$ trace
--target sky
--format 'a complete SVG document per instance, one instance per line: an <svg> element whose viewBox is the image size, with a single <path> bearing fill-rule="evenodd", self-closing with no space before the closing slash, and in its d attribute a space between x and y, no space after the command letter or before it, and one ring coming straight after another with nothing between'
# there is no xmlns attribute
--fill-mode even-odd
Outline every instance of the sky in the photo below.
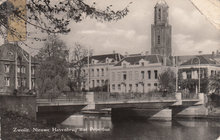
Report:
<svg viewBox="0 0 220 140"><path fill-rule="evenodd" d="M82 21L78 23L72 22L69 27L71 28L71 32L66 35L60 36L61 38L71 50L76 42L81 44L87 48L93 49L94 54L106 54L111 53L114 51L118 53L125 54L126 51L130 54L143 52L151 50L151 24L153 23L154 11L154 7L157 1L158 0L95 0L97 8L102 9L110 5L113 5L113 9L118 10L122 9L132 2L129 6L129 11L130 11L126 17L118 21L108 22L99 22L93 19L87 18ZM173 55L185 55L198 54L198 51L202 51L203 54L210 53L213 51L220 50L220 30L217 30L192 4L189 0L165 0L169 6L169 24L172 25L172 43ZM42 47L42 44L34 43L35 44L29 44L36 48ZM93 3L94 1L89 0L85 0L86 3ZM36 52L36 50L28 50L32 52Z"/></svg>

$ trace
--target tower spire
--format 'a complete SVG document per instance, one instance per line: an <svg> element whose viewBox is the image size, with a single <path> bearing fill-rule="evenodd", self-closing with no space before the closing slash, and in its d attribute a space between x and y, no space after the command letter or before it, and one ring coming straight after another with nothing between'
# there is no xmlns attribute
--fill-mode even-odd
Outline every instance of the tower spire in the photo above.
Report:
<svg viewBox="0 0 220 140"><path fill-rule="evenodd" d="M172 53L171 42L171 27L169 24L168 15L168 11L169 7L166 2L165 0L159 0L156 4L154 8L154 24L152 24L151 29L151 50L151 54L157 54L168 57L169 55L170 57Z"/></svg>

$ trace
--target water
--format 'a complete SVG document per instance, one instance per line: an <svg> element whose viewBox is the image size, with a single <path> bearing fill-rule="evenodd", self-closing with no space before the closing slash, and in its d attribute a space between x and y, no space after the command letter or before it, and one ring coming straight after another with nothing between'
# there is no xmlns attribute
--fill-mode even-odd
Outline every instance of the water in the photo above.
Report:
<svg viewBox="0 0 220 140"><path fill-rule="evenodd" d="M182 119L170 121L140 121L136 120L136 121L132 120L128 121L112 122L111 117L109 116L85 115L78 114L80 115L73 115L64 121L61 125L65 128L76 129L77 131L77 135L81 136L86 139L103 140L118 140L116 139L123 140L216 140L220 135L220 121L196 120L184 120Z"/></svg>

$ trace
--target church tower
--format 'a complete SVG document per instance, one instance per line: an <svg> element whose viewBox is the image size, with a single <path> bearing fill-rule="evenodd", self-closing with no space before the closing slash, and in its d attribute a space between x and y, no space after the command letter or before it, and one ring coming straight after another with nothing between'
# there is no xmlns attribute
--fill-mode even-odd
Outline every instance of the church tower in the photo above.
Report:
<svg viewBox="0 0 220 140"><path fill-rule="evenodd" d="M154 24L151 25L151 54L160 54L160 55L168 57L172 55L171 40L171 25L169 25L168 16L168 10L169 8L167 4L164 0L161 0L155 5L154 10Z"/></svg>

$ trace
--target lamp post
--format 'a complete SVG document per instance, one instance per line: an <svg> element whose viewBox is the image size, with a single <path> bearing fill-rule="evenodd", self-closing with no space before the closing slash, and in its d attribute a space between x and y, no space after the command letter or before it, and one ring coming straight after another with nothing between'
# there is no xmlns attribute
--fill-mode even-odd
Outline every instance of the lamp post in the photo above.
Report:
<svg viewBox="0 0 220 140"><path fill-rule="evenodd" d="M176 94L178 91L178 71L177 60L177 56L175 56L175 60L176 72Z"/></svg>
<svg viewBox="0 0 220 140"><path fill-rule="evenodd" d="M197 57L193 59L197 59L198 61L199 69L198 80L199 80L198 87L199 87L198 90L199 94L200 92L200 83L201 83L200 79L201 81L200 76L200 59L201 58ZM196 63L198 62L194 60L195 65Z"/></svg>

